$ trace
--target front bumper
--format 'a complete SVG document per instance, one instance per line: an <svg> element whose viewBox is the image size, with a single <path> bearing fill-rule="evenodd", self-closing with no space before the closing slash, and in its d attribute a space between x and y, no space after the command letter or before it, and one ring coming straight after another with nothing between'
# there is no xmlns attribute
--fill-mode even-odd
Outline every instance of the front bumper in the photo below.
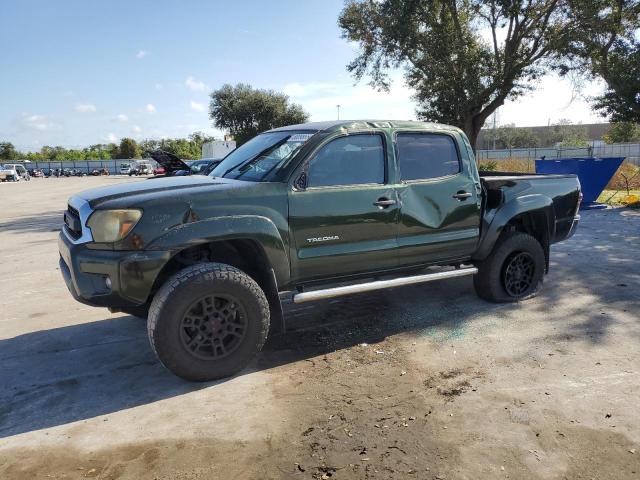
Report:
<svg viewBox="0 0 640 480"><path fill-rule="evenodd" d="M117 308L123 308L141 305L147 302L156 278L171 256L171 252L161 251L121 251L99 250L88 248L87 244L75 244L61 231L58 241L60 257L59 261L61 273L70 292L77 301L90 305Z"/></svg>

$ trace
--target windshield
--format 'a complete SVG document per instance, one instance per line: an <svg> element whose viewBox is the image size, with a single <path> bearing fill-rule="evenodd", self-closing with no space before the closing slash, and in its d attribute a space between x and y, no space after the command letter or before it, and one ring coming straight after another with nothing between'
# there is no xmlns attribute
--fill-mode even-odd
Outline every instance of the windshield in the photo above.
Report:
<svg viewBox="0 0 640 480"><path fill-rule="evenodd" d="M258 182L263 181L268 181L269 176L276 171L287 160L291 158L314 133L298 133L294 131L281 131L261 134L255 137L232 152L214 169L210 175L216 177L221 177Z"/></svg>

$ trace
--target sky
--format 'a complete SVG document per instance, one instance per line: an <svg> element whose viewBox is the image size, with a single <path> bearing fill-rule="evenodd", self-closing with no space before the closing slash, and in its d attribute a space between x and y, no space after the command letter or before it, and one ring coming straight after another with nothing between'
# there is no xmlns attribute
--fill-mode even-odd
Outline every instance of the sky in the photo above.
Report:
<svg viewBox="0 0 640 480"><path fill-rule="evenodd" d="M173 0L45 1L25 0L0 2L0 17L3 21L0 37L4 73L0 76L0 141L8 140L22 150L38 150L44 145L81 147L97 143L114 142L125 136L140 140L146 138L181 137L198 130L220 137L224 133L214 129L208 117L209 92L225 83L245 82L255 87L284 91L293 101L302 105L315 121L335 119L340 104L340 118L415 119L415 105L399 71L391 74L394 80L390 92L377 92L363 81L356 84L345 67L357 54L357 46L341 38L337 22L344 0L211 1ZM602 122L602 118L593 113L584 97L601 92L602 85L588 83L577 97L570 81L548 76L537 84L535 92L503 106L498 113L498 124L514 123L519 126L545 125L563 119L586 123Z"/></svg>

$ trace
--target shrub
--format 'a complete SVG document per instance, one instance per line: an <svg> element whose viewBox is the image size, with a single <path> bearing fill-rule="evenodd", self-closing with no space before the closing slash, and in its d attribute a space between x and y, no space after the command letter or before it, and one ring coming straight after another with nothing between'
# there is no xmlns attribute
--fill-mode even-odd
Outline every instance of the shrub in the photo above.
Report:
<svg viewBox="0 0 640 480"><path fill-rule="evenodd" d="M498 168L498 163L494 160L490 160L483 162L479 163L479 170L482 171L496 171Z"/></svg>

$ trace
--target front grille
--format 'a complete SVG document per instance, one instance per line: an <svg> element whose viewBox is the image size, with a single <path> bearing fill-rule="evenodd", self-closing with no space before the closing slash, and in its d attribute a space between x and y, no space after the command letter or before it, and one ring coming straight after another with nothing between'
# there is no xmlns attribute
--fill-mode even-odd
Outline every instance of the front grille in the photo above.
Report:
<svg viewBox="0 0 640 480"><path fill-rule="evenodd" d="M79 212L75 208L68 204L68 208L64 215L65 228L69 234L72 238L77 239L82 235L82 227Z"/></svg>

